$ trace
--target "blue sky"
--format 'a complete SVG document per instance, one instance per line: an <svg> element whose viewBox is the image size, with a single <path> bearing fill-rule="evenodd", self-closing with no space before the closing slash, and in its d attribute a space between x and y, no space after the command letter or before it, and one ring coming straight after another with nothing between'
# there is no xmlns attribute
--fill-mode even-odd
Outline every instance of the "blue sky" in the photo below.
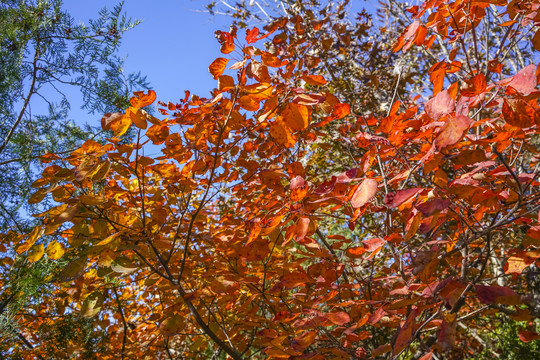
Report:
<svg viewBox="0 0 540 360"><path fill-rule="evenodd" d="M231 22L230 18L223 16L214 16L202 11L207 0L125 0L124 7L126 14L133 19L143 20L141 24L125 33L119 55L126 56L125 69L126 73L141 71L146 76L157 94L158 100L175 102L184 97L184 90L190 90L192 94L197 94L205 98L217 84L208 72L208 65L217 57L222 56L219 50L219 45L214 36L216 30L227 31ZM79 0L64 0L64 7L76 20L88 23L88 19L98 17L98 11L104 7L111 8L119 2L108 0L83 1ZM80 109L82 99L77 92L72 92L74 97L68 100L72 103L71 117L76 118L76 123L89 122L95 125L100 123L101 114L89 115ZM352 14L367 5L364 0L351 0Z"/></svg>

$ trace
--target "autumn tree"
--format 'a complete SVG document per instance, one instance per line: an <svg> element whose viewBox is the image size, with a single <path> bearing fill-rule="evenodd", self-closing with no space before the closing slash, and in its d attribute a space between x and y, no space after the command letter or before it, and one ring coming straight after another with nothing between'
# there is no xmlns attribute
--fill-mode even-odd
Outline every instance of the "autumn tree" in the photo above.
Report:
<svg viewBox="0 0 540 360"><path fill-rule="evenodd" d="M516 330L521 345L538 339L535 327L539 313L537 268L540 222L538 69L531 56L539 45L537 4L524 1L429 1L406 10L412 20L393 44L394 52L428 51L433 47L450 50L447 58L438 59L421 78L430 80L418 95L411 91L402 101L392 96L385 113L369 112L369 103L357 102L326 87L331 72L319 74L325 46L316 54L308 53L316 40L305 27L306 22L315 30L331 27L333 18L280 17L266 27L217 33L223 56L212 61L209 68L218 85L208 99L187 93L179 103L158 102L161 119L144 110L156 100L156 92L136 92L125 112L104 114L101 127L111 133L106 145L90 140L65 157L51 155L47 160L61 161L47 167L34 185L34 199L53 198L58 204L38 215L43 223L28 234L12 232L3 235L5 247L34 262L55 260L66 264L55 277L54 300L36 305L29 314L18 316L17 323L36 345L33 351L18 349L20 356L87 356L90 348L98 358L312 358L461 359L484 355L501 356L481 335L485 328L496 330L501 319L515 319L526 325ZM349 168L333 174L312 156L329 136L344 149L354 147ZM46 330L62 325L75 314L87 320L97 335L91 344L74 332L59 347ZM509 56L520 51L524 64ZM124 136L130 129L137 134L132 141ZM489 11L499 14L494 25Z"/></svg>

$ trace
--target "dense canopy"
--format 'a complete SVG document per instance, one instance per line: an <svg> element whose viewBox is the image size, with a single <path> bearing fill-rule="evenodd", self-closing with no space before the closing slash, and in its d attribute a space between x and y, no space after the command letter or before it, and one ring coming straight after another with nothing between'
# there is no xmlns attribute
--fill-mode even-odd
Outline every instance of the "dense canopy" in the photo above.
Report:
<svg viewBox="0 0 540 360"><path fill-rule="evenodd" d="M431 0L404 10L388 3L386 15L396 11L410 21L393 41L373 47L372 18L362 13L355 25L342 21L347 7L338 3L319 6L294 0L284 15L263 26L215 33L223 56L209 61L209 71L218 84L208 98L187 93L179 103L156 101L160 91L135 92L126 110L104 114L100 125L110 135L105 142L89 140L68 155L49 154L41 159L47 166L33 186L32 204L52 198L55 203L36 216L41 223L27 234L14 229L2 235L2 245L6 264L15 256L34 263L51 261L62 265L50 278L50 297L18 314L16 322L24 343L0 343L1 350L25 358L132 358L333 359L452 359L538 356L537 330L540 305L538 270L540 235L539 70L535 62L540 48L540 4L523 0ZM396 64L384 66L381 53ZM366 48L376 53L370 66ZM497 343L489 335L504 330ZM366 63L350 64L366 55ZM156 103L159 115L148 111ZM501 340L510 333L511 345ZM412 53L419 63L410 65Z"/></svg>

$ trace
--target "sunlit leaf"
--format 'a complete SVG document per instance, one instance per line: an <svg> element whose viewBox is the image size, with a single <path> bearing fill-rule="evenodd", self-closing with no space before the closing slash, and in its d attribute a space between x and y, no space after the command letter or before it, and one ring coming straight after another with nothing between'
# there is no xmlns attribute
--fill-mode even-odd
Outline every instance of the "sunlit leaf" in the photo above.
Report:
<svg viewBox="0 0 540 360"><path fill-rule="evenodd" d="M209 67L209 71L213 77L213 78L217 80L223 73L227 65L228 61L228 59L222 58L218 58L213 61Z"/></svg>
<svg viewBox="0 0 540 360"><path fill-rule="evenodd" d="M44 253L44 245L42 244L36 244L30 248L27 254L27 260L31 262L35 262L39 260L43 257Z"/></svg>
<svg viewBox="0 0 540 360"><path fill-rule="evenodd" d="M46 249L46 253L49 259L54 260L56 260L62 257L64 253L65 249L64 250L64 245L54 240L54 241L50 242L47 247Z"/></svg>

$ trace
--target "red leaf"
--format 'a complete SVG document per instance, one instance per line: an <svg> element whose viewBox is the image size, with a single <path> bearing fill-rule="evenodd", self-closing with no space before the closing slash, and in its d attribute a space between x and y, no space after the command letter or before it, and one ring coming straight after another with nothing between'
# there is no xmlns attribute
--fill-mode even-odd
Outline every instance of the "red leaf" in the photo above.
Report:
<svg viewBox="0 0 540 360"><path fill-rule="evenodd" d="M495 304L512 305L521 304L519 297L513 290L507 287L501 286L495 286L475 285L475 289L477 294L478 299L482 302L488 304Z"/></svg>
<svg viewBox="0 0 540 360"><path fill-rule="evenodd" d="M423 190L422 188L410 188L412 189L399 190L393 193L388 193L383 200L385 204L388 208L394 208L404 203L411 198Z"/></svg>
<svg viewBox="0 0 540 360"><path fill-rule="evenodd" d="M353 168L336 176L336 183L349 183L354 180L358 171L357 168Z"/></svg>
<svg viewBox="0 0 540 360"><path fill-rule="evenodd" d="M334 313L329 313L325 315L327 319L331 321L333 324L341 326L342 325L349 323L351 320L349 315L345 312L338 312Z"/></svg>
<svg viewBox="0 0 540 360"><path fill-rule="evenodd" d="M294 240L297 241L303 240L308 231L310 222L310 219L306 217L301 217L298 221L295 227L294 234Z"/></svg>
<svg viewBox="0 0 540 360"><path fill-rule="evenodd" d="M509 86L521 94L526 96L535 91L536 91L536 71L537 65L531 64L517 72L513 77L505 79L499 82L498 85L503 86Z"/></svg>
<svg viewBox="0 0 540 360"><path fill-rule="evenodd" d="M434 120L438 120L444 116L449 114L454 111L455 107L455 102L450 95L447 90L443 90L435 96L428 100L424 108L429 117Z"/></svg>
<svg viewBox="0 0 540 360"><path fill-rule="evenodd" d="M258 40L257 37L259 33L259 29L256 27L252 28L254 29L248 30L246 32L246 42L249 44L254 43Z"/></svg>
<svg viewBox="0 0 540 360"><path fill-rule="evenodd" d="M356 190L351 199L351 204L353 208L358 208L364 205L373 198L377 190L377 181L373 179L365 179L362 183Z"/></svg>
<svg viewBox="0 0 540 360"><path fill-rule="evenodd" d="M382 318L386 313L386 312L381 305L369 318L368 323L370 324L374 324L380 321Z"/></svg>
<svg viewBox="0 0 540 360"><path fill-rule="evenodd" d="M413 334L415 325L416 311L412 310L407 319L403 325L400 329L395 341L392 352L393 357L394 356L400 353L409 343L412 339Z"/></svg>
<svg viewBox="0 0 540 360"><path fill-rule="evenodd" d="M540 338L540 335L536 332L535 331L519 330L518 332L518 336L521 341L526 343L537 339Z"/></svg>
<svg viewBox="0 0 540 360"><path fill-rule="evenodd" d="M362 240L362 242L366 251L371 252L375 251L381 247L385 244L384 240L380 238L371 238L373 239Z"/></svg>
<svg viewBox="0 0 540 360"><path fill-rule="evenodd" d="M416 209L422 213L426 217L431 215L438 211L440 211L444 210L448 208L451 202L447 199L434 199L418 205L416 205Z"/></svg>

